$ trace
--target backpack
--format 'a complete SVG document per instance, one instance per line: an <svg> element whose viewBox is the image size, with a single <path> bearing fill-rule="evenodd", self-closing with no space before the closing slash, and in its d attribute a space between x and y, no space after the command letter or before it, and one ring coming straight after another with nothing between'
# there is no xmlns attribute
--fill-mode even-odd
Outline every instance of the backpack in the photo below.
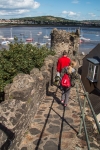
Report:
<svg viewBox="0 0 100 150"><path fill-rule="evenodd" d="M67 88L71 86L70 78L68 74L65 73L62 78L61 80L61 84L62 86Z"/></svg>

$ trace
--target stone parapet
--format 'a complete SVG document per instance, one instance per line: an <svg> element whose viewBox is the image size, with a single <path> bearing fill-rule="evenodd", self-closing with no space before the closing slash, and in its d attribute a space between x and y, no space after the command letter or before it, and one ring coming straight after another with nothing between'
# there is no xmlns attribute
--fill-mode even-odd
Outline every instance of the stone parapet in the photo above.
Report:
<svg viewBox="0 0 100 150"><path fill-rule="evenodd" d="M43 67L42 66L40 70L36 68L33 68L30 72L30 74L24 74L20 73L13 79L13 83L7 85L4 90L5 94L5 101L1 103L0 104L0 123L12 132L15 133L15 138L12 145L11 144L10 150L17 150L17 146L18 147L23 136L27 130L32 118L33 118L42 100L44 99L48 92L49 85L52 85L56 72L56 66L58 58L62 55L63 50L67 50L70 57L73 56L73 51L78 48L78 39L77 35L72 36L64 31L59 31L56 29L52 31L51 36L52 49L56 51L56 55L55 56L51 56L51 55L46 58L45 59ZM0 139L2 141L0 147L4 142L8 135L5 130L4 133L1 130L0 132L2 132ZM64 37L60 39L59 37L62 37L62 32ZM76 44L77 46L74 45Z"/></svg>
<svg viewBox="0 0 100 150"><path fill-rule="evenodd" d="M55 29L52 30L51 35L51 45L57 52L58 53L62 50L66 50L68 53L70 57L75 56L79 51L79 31L76 30L76 32L71 32L73 33L67 32L65 31L67 30L59 30L55 28Z"/></svg>

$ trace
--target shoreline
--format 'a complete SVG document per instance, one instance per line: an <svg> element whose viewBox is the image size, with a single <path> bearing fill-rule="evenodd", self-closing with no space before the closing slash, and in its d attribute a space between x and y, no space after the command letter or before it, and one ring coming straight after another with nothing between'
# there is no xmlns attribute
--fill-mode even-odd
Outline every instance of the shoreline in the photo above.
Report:
<svg viewBox="0 0 100 150"><path fill-rule="evenodd" d="M8 25L5 24L4 25L0 25L0 29L1 28L7 27L5 28L14 27L71 27L84 28L100 28L100 26L95 26L97 27L91 26L80 26L66 25L40 25L34 24L36 25L31 24L33 25L29 24L22 24L24 25L20 24L18 25L12 24L14 25L10 24L12 25L8 24L10 25L6 24Z"/></svg>

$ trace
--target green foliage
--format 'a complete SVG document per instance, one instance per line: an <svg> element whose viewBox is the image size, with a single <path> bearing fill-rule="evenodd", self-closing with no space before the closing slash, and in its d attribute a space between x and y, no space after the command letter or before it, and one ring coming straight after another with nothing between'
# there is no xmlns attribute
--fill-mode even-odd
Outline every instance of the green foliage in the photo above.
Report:
<svg viewBox="0 0 100 150"><path fill-rule="evenodd" d="M2 92L3 91L6 84L11 83L13 78L19 73L22 73L29 74L31 70L35 67L40 69L43 66L44 60L48 55L54 55L55 53L54 51L49 49L45 47L42 47L40 48L32 46L32 44L30 44L16 43L17 39L15 39L15 43L9 45L9 50L6 50L0 51L0 92Z"/></svg>
<svg viewBox="0 0 100 150"><path fill-rule="evenodd" d="M18 18L18 20L29 20L42 21L68 21L70 19L66 19L61 17L49 16L38 16L36 17L30 17ZM15 20L17 20L16 18Z"/></svg>

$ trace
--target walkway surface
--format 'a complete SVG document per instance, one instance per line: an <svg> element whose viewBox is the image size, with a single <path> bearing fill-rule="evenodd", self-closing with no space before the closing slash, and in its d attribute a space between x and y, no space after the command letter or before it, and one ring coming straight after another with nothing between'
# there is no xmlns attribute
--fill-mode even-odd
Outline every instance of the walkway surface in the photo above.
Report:
<svg viewBox="0 0 100 150"><path fill-rule="evenodd" d="M49 89L48 95L41 103L30 125L29 129L25 134L20 145L20 150L87 150L87 148L85 140L81 138L78 138L77 134L79 130L80 120L80 110L76 97L76 89L74 88L71 89L71 91L68 106L66 107L63 106L60 101L61 97L61 92L59 88L57 91L57 87L53 86L52 85Z"/></svg>

